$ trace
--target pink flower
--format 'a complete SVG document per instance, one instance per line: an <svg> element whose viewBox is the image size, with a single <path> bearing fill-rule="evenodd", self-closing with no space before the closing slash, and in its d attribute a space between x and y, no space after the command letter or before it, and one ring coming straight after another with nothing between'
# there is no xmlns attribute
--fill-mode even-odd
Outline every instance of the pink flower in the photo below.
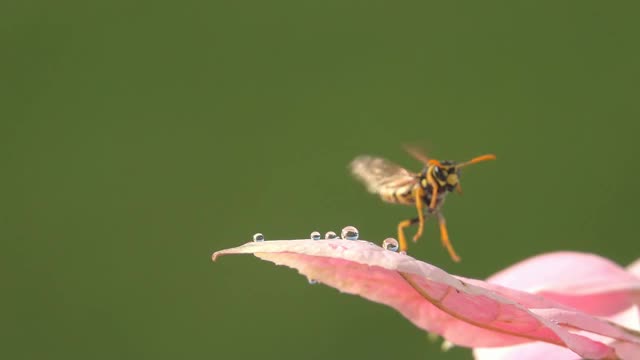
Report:
<svg viewBox="0 0 640 360"><path fill-rule="evenodd" d="M255 242L214 253L213 259L226 254L253 254L262 259L297 269L301 274L346 293L354 294L392 307L421 329L437 334L455 345L476 348L475 355L480 358L494 358L512 351L518 351L517 347L541 345L590 359L634 359L640 352L640 333L592 315L616 316L633 307L633 293L640 291L640 279L626 272L607 260L591 255L572 253L557 253L531 259L494 276L489 282L453 276L434 266L403 254L387 250L367 241L334 239L330 240L290 240ZM559 275L563 263L579 275L574 277ZM638 319L636 315L624 315L624 320L631 318ZM566 264L567 259L573 259L573 263ZM592 259L588 264L585 257Z"/></svg>
<svg viewBox="0 0 640 360"><path fill-rule="evenodd" d="M637 306L640 302L640 292L636 286L640 272L640 259L625 269L614 263L597 255L571 252L556 252L531 258L514 265L490 277L487 281L492 284L497 284L543 296L565 306L569 306L591 315L602 316L615 323L640 331L640 317ZM474 353L476 359L546 359L575 359L576 354L571 350L540 342L534 342L520 345L497 348L475 348ZM640 359L640 344L617 342L613 339L609 339L584 332L579 333L609 344L616 349L617 356L624 359Z"/></svg>

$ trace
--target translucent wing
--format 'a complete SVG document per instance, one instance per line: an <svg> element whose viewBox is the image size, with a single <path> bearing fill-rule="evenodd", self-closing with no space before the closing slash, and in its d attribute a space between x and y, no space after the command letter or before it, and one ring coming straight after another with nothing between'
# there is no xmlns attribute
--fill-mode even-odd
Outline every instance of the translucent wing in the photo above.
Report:
<svg viewBox="0 0 640 360"><path fill-rule="evenodd" d="M417 146L413 145L404 145L403 147L411 156L420 161L425 165L427 165L430 163L430 159L425 155L426 153L423 149Z"/></svg>
<svg viewBox="0 0 640 360"><path fill-rule="evenodd" d="M386 191L392 191L398 188L416 183L418 178L418 175L407 170L394 163L382 158L367 156L359 156L352 161L350 165L351 170L354 176L365 184L369 192L374 193L383 193Z"/></svg>

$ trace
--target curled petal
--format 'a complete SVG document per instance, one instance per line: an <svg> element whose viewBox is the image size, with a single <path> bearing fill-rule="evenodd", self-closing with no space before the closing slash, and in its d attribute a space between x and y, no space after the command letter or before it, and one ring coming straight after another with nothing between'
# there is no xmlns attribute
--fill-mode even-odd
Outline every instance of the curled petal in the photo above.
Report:
<svg viewBox="0 0 640 360"><path fill-rule="evenodd" d="M512 288L530 291L540 295L538 299L527 293L518 300L539 315L554 319L557 323L578 329L588 330L579 333L609 344L615 351L617 357L621 359L640 359L640 344L633 340L639 333L630 329L640 329L640 319L637 306L632 306L640 288L637 276L640 272L640 259L625 269L614 263L597 255L571 252L557 252L533 257L508 268L489 278L490 285L494 290L502 293L511 292L511 296L516 298L520 297ZM477 360L490 359L575 359L575 354L564 348L541 342L534 342L526 344L496 348L474 348L474 355ZM571 307L593 314L608 317L609 323L599 320L593 322L593 318L576 317ZM557 302L556 308L548 308L553 302ZM609 334L608 338L598 334Z"/></svg>
<svg viewBox="0 0 640 360"><path fill-rule="evenodd" d="M506 360L519 359L528 360L541 359L576 360L575 353L568 349L547 343L539 342L532 342L530 343L504 347L484 348L475 348L473 352L475 360ZM584 331L578 333L609 343L615 352L618 359L637 360L640 358L640 345L635 341L613 341L609 338ZM611 325L627 332L631 329L640 329L640 324L637 307L633 307L608 319L612 321ZM620 325L623 325L629 328L621 328ZM558 322L562 319L558 317Z"/></svg>
<svg viewBox="0 0 640 360"><path fill-rule="evenodd" d="M610 316L626 309L634 304L634 293L640 291L640 279L619 265L598 255L575 252L555 252L533 257L516 264L490 277L487 281L494 284L538 294L546 298L593 315L602 316Z"/></svg>
<svg viewBox="0 0 640 360"><path fill-rule="evenodd" d="M502 287L502 293L483 281L457 278L434 266L417 260L409 256L389 251L365 241L325 240L290 240L251 243L235 248L213 253L214 261L219 255L253 253L259 258L298 269L300 273L343 292L359 295L367 299L393 307L420 328L440 335L450 342L461 346L476 347L508 346L533 341L540 341L565 347L585 358L598 359L611 358L615 356L614 348L604 343L570 331L564 324L569 324L573 330L582 328L575 326L583 326L589 331L596 331L603 336L618 340L622 343L640 343L640 336L605 322L530 294ZM538 309L530 309L514 298L519 298L525 303L538 304Z"/></svg>

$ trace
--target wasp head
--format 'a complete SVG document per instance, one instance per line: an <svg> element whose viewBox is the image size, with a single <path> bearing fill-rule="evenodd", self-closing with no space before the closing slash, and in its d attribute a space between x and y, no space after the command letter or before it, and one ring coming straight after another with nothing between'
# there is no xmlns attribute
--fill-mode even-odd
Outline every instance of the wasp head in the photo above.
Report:
<svg viewBox="0 0 640 360"><path fill-rule="evenodd" d="M437 183L439 187L443 188L448 191L452 191L458 187L460 178L460 170L456 167L456 163L449 161L444 161L434 164L428 169L431 173L433 179Z"/></svg>
<svg viewBox="0 0 640 360"><path fill-rule="evenodd" d="M422 173L422 180L421 184L424 189L429 185L429 177L433 180L432 184L447 191L453 191L454 189L461 193L462 189L460 185L460 169L465 166L489 160L495 160L495 155L491 154L483 155L462 163L458 163L451 161L446 161L428 160L427 166Z"/></svg>

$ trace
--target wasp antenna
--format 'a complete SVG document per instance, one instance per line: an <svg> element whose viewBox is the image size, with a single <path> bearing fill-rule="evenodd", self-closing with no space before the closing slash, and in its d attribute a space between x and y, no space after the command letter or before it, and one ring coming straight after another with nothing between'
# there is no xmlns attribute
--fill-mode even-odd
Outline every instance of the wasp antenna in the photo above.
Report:
<svg viewBox="0 0 640 360"><path fill-rule="evenodd" d="M456 165L456 168L460 168L469 165L474 164L485 161L494 160L497 158L494 154L487 154L485 155L479 156L472 159L466 162Z"/></svg>

